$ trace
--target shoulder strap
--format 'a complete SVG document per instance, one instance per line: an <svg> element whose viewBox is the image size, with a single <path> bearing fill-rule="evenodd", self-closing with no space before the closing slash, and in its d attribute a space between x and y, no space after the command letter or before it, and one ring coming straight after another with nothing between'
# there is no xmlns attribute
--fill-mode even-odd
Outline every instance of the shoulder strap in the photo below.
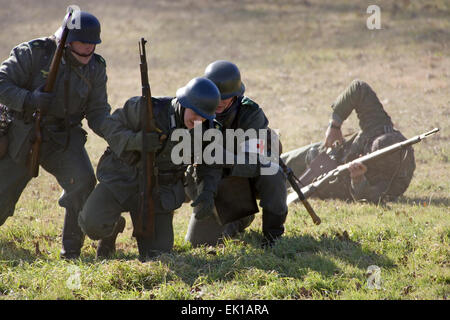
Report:
<svg viewBox="0 0 450 320"><path fill-rule="evenodd" d="M91 72L90 75L91 79L89 79L81 73L79 69L73 66L71 66L71 68L81 79L82 80L87 84L89 92L90 92L92 88L92 84L93 80L92 77L93 77Z"/></svg>
<svg viewBox="0 0 450 320"><path fill-rule="evenodd" d="M100 55L95 53L93 55L95 60L102 64L105 68L106 67L106 63L105 59Z"/></svg>

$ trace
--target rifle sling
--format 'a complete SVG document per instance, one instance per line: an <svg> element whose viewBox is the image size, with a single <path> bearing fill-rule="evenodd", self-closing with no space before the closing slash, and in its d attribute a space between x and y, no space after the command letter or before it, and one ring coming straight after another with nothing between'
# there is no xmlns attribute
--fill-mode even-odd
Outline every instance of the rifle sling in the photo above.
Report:
<svg viewBox="0 0 450 320"><path fill-rule="evenodd" d="M400 152L402 152L401 159L396 169L394 174L392 176L385 190L382 194L382 198L386 196L386 195L390 189L393 182L398 175L400 171L402 165L408 153L408 151L407 149L403 150L401 148Z"/></svg>
<svg viewBox="0 0 450 320"><path fill-rule="evenodd" d="M72 65L71 64L71 69L85 82L88 87L88 88L90 92L92 88L92 84L90 80L84 75L80 72L80 70Z"/></svg>

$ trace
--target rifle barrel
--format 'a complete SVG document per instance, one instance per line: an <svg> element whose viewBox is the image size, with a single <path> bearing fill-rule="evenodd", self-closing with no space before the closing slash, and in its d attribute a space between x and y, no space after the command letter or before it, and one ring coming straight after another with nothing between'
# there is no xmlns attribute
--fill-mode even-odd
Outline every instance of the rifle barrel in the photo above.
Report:
<svg viewBox="0 0 450 320"><path fill-rule="evenodd" d="M434 129L422 134L415 136L411 138L394 144L378 150L358 158L353 161L355 161L363 163L368 161L393 152L400 150L417 143L421 141L425 138L430 136L438 132L440 128L434 128ZM341 171L346 169L350 166L351 162L338 166L340 172Z"/></svg>

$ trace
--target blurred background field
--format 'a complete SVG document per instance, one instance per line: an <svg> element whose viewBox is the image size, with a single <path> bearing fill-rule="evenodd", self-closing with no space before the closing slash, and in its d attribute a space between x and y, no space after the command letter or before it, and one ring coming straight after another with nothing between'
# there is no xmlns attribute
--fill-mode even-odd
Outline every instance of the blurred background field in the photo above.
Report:
<svg viewBox="0 0 450 320"><path fill-rule="evenodd" d="M95 262L95 241L86 240L81 261L75 262L82 272L82 290L69 290L64 284L69 263L58 259L63 212L56 202L62 191L53 177L41 170L41 175L29 184L17 205L15 215L0 228L0 299L29 298L208 298L212 299L257 298L294 299L298 298L401 299L446 299L449 293L449 279L450 97L450 0L407 1L281 0L208 1L203 0L145 1L98 0L94 1L25 0L11 1L0 0L0 58L4 61L15 44L52 34L60 25L67 6L73 4L96 15L102 23L102 43L96 49L107 62L109 101L113 109L121 107L130 96L140 95L138 41L142 36L148 40L149 78L154 96L171 96L192 78L202 75L206 65L218 59L230 60L238 65L247 88L246 94L264 109L272 128L279 129L285 152L322 139L331 113L330 105L341 91L355 78L365 80L373 87L396 126L407 138L439 126L440 133L415 146L417 167L413 181L401 201L384 208L363 204L349 204L337 201L311 201L324 222L319 228L313 225L303 208L292 205L286 225L286 238L266 258L257 245L260 217L239 240L218 248L191 249L183 240L189 217L189 207L185 204L175 215L176 244L174 254L162 256L161 260L142 265L136 261L137 253L128 216L126 232L119 237L117 259L105 263ZM386 278L382 291L365 289L366 269L370 264L379 264ZM87 146L94 168L107 144L90 131ZM381 30L369 30L366 25L367 7L375 3L381 8ZM344 134L358 130L357 118L353 114L343 127Z"/></svg>

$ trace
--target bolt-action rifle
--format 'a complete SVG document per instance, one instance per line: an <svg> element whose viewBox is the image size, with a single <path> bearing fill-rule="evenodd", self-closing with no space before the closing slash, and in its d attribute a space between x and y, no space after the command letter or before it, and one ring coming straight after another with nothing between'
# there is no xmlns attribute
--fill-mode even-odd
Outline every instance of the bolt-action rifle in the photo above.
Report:
<svg viewBox="0 0 450 320"><path fill-rule="evenodd" d="M140 193L139 210L138 214L133 220L133 236L138 237L152 237L155 231L154 220L154 203L152 195L152 190L156 184L156 180L158 175L157 168L154 164L155 156L155 152L146 152L148 143L145 133L155 132L159 132L156 126L153 114L153 106L150 86L148 76L148 71L145 46L147 41L142 37L139 43L140 67L142 89L141 108L141 117L142 145L141 159L142 163L142 170L140 182ZM166 138L163 134L159 140L163 140Z"/></svg>
<svg viewBox="0 0 450 320"><path fill-rule="evenodd" d="M69 8L62 25L62 34L51 63L47 79L43 91L48 93L53 91L54 86L61 61L69 30L67 24L71 17L73 12L73 8ZM34 138L27 160L27 165L28 171L31 177L37 177L39 174L39 160L42 141L41 124L42 117L45 116L40 109L36 109L34 115Z"/></svg>

